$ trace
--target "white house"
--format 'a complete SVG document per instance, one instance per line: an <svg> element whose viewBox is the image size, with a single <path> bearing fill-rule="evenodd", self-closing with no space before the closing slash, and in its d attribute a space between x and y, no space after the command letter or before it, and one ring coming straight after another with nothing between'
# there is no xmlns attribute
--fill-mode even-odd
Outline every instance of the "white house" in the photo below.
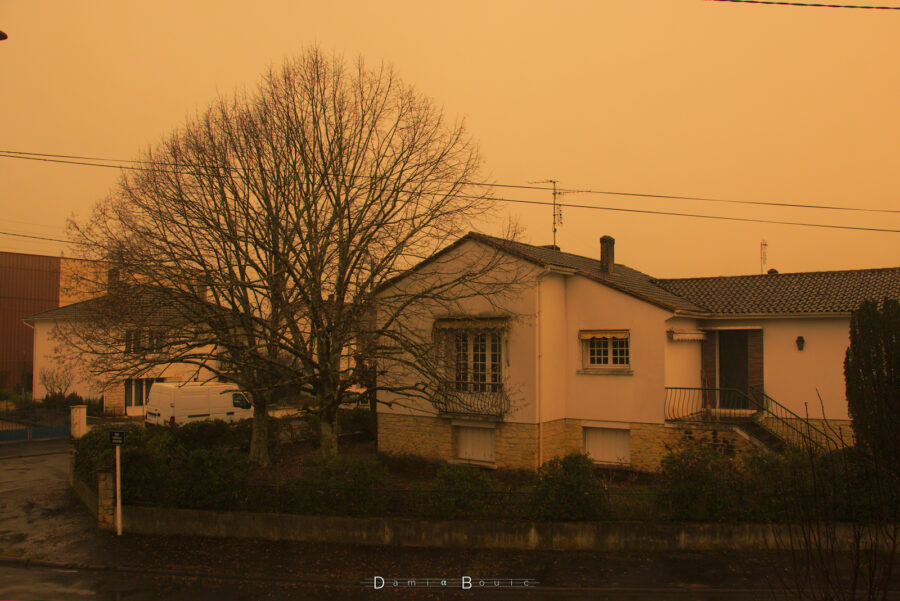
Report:
<svg viewBox="0 0 900 601"><path fill-rule="evenodd" d="M730 453L757 447L776 447L801 437L851 436L844 390L842 361L849 342L849 315L864 299L900 298L900 268L685 279L656 279L614 261L614 239L602 238L600 260L473 233L469 234L413 269L406 277L420 277L433 261L457 258L462 265L471 254L499 251L518 261L526 274L515 296L498 304L472 298L452 310L435 313L417 326L448 342L447 381L432 403L379 391L378 449L392 453L408 453L494 467L536 468L551 457L585 449L596 461L652 471L670 448L687 441L702 441Z"/></svg>
<svg viewBox="0 0 900 601"><path fill-rule="evenodd" d="M40 374L48 372L62 372L67 374L68 393L74 393L84 398L103 398L103 406L105 414L135 416L144 416L149 392L154 382L208 381L216 376L203 366L183 363L149 364L133 373L133 377L106 379L91 376L88 366L91 362L101 360L115 372L118 364L127 365L159 343L162 337L183 321L180 312L166 309L166 303L148 300L146 304L153 307L152 317L139 327L123 328L112 325L108 327L97 325L104 320L97 317L110 314L109 296L105 295L35 314L23 320L33 328L34 341L33 362L34 367L33 398L41 399L48 394ZM78 331L77 327L97 327L103 329L90 337L109 336L108 345L94 345L103 349L104 357L93 357L88 353L79 354L60 336L60 332L67 332L69 337ZM132 307L136 305L136 296L129 299Z"/></svg>

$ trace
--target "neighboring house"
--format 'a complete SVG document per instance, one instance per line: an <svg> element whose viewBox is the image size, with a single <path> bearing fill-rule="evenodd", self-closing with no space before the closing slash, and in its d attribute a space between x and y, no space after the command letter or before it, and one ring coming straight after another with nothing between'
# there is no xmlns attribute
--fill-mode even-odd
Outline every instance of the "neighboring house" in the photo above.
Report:
<svg viewBox="0 0 900 601"><path fill-rule="evenodd" d="M116 378L111 381L104 381L90 375L88 365L93 361L101 360L111 367L110 373L115 373L116 364L124 365L139 362L144 353L164 346L164 339L182 320L178 311L167 309L164 301L155 301L144 295L143 304L152 308L151 318L143 320L140 326L103 328L101 334L110 336L109 347L99 359L88 354L77 355L60 334L64 330L69 337L80 327L92 327L103 320L97 318L110 313L111 296L105 295L32 315L23 320L33 329L34 398L41 399L48 393L39 375L44 371L68 375L68 392L77 394L85 398L102 398L105 414L136 416L144 415L150 390L154 382L207 381L216 377L208 369L191 364L175 363L157 364L149 363L128 377ZM129 305L139 304L138 298L128 298Z"/></svg>
<svg viewBox="0 0 900 601"><path fill-rule="evenodd" d="M33 350L33 334L22 321L26 316L80 300L85 297L79 295L73 282L76 272L94 267L91 262L68 258L9 252L0 252L0 388L17 388L30 391L34 369L32 362Z"/></svg>
<svg viewBox="0 0 900 601"><path fill-rule="evenodd" d="M493 467L534 468L553 457L572 451L586 451L599 463L654 470L668 450L687 441L701 441L730 453L759 447L772 448L803 439L821 442L825 436L851 438L842 369L851 311L865 299L900 298L900 268L708 278L656 279L614 261L614 239L602 237L600 260L472 233L412 269L407 278L427 273L431 262L466 258L474 253L502 251L530 270L515 296L503 302L501 310L486 302L469 301L414 326L444 342L447 377L430 403L379 391L378 442L380 451L414 454Z"/></svg>

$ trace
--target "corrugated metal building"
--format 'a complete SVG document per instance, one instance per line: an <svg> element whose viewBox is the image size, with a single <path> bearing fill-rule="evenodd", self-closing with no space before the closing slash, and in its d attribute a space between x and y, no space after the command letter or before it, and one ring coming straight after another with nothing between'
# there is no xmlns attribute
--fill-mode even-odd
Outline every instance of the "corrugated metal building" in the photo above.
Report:
<svg viewBox="0 0 900 601"><path fill-rule="evenodd" d="M61 257L55 257L8 252L0 252L0 388L22 387L26 390L31 390L32 384L33 344L33 330L22 321L24 317L60 306L60 275Z"/></svg>

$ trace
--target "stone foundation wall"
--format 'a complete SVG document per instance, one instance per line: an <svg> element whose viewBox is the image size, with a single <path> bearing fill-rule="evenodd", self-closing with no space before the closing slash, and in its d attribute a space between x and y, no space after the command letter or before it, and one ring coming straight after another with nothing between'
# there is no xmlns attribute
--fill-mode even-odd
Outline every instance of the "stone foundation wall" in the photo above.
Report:
<svg viewBox="0 0 900 601"><path fill-rule="evenodd" d="M566 455L573 452L578 453L584 451L584 444L583 431L580 420L568 419L561 419L544 423L542 428L543 442L543 460L546 461L555 457Z"/></svg>
<svg viewBox="0 0 900 601"><path fill-rule="evenodd" d="M662 458L677 447L683 435L682 431L672 428L668 428L661 424L654 424L632 423L630 431L630 442L631 466L635 469L641 471L654 471L658 469Z"/></svg>
<svg viewBox="0 0 900 601"><path fill-rule="evenodd" d="M495 432L495 465L500 468L523 469L533 469L537 466L538 456L538 428L536 424L528 424L500 422Z"/></svg>
<svg viewBox="0 0 900 601"><path fill-rule="evenodd" d="M394 454L410 454L428 458L448 460L455 457L453 430L449 420L430 416L417 416L379 413L377 417L377 429L378 451Z"/></svg>
<svg viewBox="0 0 900 601"><path fill-rule="evenodd" d="M698 425L671 427L661 424L631 423L630 428L630 465L635 470L649 472L658 470L662 460L668 453L693 446L714 449L729 457L755 452L757 448L746 438L728 426ZM378 447L380 451L395 454L411 454L438 460L452 460L456 458L456 429L449 418L401 415L381 413L378 417ZM495 464L497 468L530 469L538 468L538 428L536 424L498 422L494 431L495 443ZM581 420L563 419L544 423L542 428L543 442L543 462L570 453L584 452L583 429ZM830 428L840 428L846 438L853 435L848 424L830 422Z"/></svg>

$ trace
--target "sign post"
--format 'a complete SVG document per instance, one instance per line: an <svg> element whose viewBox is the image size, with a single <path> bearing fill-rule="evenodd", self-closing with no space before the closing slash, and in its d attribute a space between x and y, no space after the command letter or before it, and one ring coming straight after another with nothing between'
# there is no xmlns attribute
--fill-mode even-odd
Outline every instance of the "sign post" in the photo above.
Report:
<svg viewBox="0 0 900 601"><path fill-rule="evenodd" d="M122 535L122 516L121 493L121 468L120 451L125 439L125 432L121 431L109 431L109 443L115 447L115 484L116 506L116 517L115 515L117 537Z"/></svg>

